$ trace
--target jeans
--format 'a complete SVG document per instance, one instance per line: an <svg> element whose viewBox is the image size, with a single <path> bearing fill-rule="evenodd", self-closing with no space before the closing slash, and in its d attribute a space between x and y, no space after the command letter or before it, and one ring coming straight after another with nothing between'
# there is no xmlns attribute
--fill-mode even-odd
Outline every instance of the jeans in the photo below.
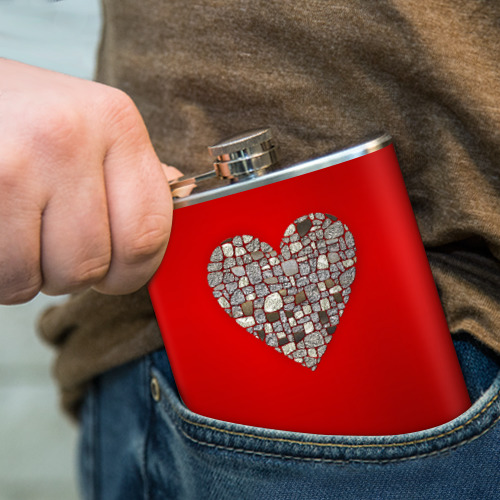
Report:
<svg viewBox="0 0 500 500"><path fill-rule="evenodd" d="M452 421L435 428L405 435L366 437L313 435L257 428L219 421L195 414L184 406L177 393L166 354L160 351L109 372L94 381L85 401L81 416L80 473L82 494L85 499L207 499L312 499L496 499L500 498L500 376L498 360L484 352L465 337L455 344L473 403L468 411Z"/></svg>

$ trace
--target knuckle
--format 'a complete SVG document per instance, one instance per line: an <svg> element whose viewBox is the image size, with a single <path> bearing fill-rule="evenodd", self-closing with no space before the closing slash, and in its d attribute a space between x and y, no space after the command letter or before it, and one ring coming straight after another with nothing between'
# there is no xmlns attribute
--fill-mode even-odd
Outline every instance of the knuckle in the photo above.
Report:
<svg viewBox="0 0 500 500"><path fill-rule="evenodd" d="M110 258L109 254L101 256L89 258L74 264L67 267L66 271L56 280L44 283L44 292L51 294L58 294L69 293L83 290L100 281L105 277L109 269Z"/></svg>
<svg viewBox="0 0 500 500"><path fill-rule="evenodd" d="M112 87L107 87L108 91L106 97L106 102L111 110L120 111L127 113L136 113L137 111L136 107L133 100L127 93L120 89Z"/></svg>
<svg viewBox="0 0 500 500"><path fill-rule="evenodd" d="M41 288L43 279L41 271L38 233L32 235L29 226L15 224L6 228L6 238L0 239L0 303L9 305L27 302L36 296Z"/></svg>
<svg viewBox="0 0 500 500"><path fill-rule="evenodd" d="M110 87L105 96L104 104L104 112L103 117L107 126L111 128L112 135L121 138L125 135L129 142L134 135L141 138L145 132L145 126L139 111L131 97L121 90Z"/></svg>
<svg viewBox="0 0 500 500"><path fill-rule="evenodd" d="M0 191L3 193L8 193L17 192L20 187L22 187L22 178L21 169L16 167L16 162L3 162L0 166Z"/></svg>
<svg viewBox="0 0 500 500"><path fill-rule="evenodd" d="M59 106L41 120L32 121L31 135L33 144L38 150L43 152L48 149L53 150L56 146L59 152L63 152L68 150L72 151L79 142L85 133L84 120L81 112L76 106L67 105L63 106Z"/></svg>
<svg viewBox="0 0 500 500"><path fill-rule="evenodd" d="M68 277L68 283L70 287L75 288L84 287L102 280L107 273L109 268L109 256L94 258L85 261L76 266Z"/></svg>
<svg viewBox="0 0 500 500"><path fill-rule="evenodd" d="M14 305L26 303L32 300L40 291L40 287L34 287L32 288L27 288L20 290L10 292L3 296L1 296L0 303L4 305Z"/></svg>
<svg viewBox="0 0 500 500"><path fill-rule="evenodd" d="M2 158L0 161L0 192L4 194L12 193L20 191L26 184L26 172L29 166L30 161L26 152L22 149L12 147L6 152L2 148Z"/></svg>
<svg viewBox="0 0 500 500"><path fill-rule="evenodd" d="M135 232L130 240L129 244L124 247L122 251L122 260L124 264L129 265L141 264L148 260L152 259L165 250L169 235L170 225L170 218L164 215L151 215L141 221L140 229Z"/></svg>
<svg viewBox="0 0 500 500"><path fill-rule="evenodd" d="M0 303L6 305L12 305L25 303L31 300L40 292L42 283L40 278L36 278L35 277L27 281L20 279L13 281L11 278L10 282L5 283L0 290Z"/></svg>

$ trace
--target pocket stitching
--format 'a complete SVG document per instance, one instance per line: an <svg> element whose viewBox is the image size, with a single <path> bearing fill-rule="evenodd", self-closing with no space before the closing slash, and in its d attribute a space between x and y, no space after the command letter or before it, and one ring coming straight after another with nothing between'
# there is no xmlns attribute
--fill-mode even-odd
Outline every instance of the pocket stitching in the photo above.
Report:
<svg viewBox="0 0 500 500"><path fill-rule="evenodd" d="M262 436L254 434L228 430L192 421L182 415L171 405L170 406L179 418L188 424L198 427L235 436L292 444L307 445L336 448L387 448L396 447L419 444L439 439L450 435L463 429L468 426L490 408L500 396L500 390L480 411L463 424L450 430L434 436L408 441L385 444L368 443L362 444L326 443L319 442L295 440L286 438L280 438L268 436ZM498 421L497 417L494 423ZM489 430L490 426L485 430Z"/></svg>
<svg viewBox="0 0 500 500"><path fill-rule="evenodd" d="M185 437L196 444L213 448L234 452L239 452L251 455L310 462L342 464L351 463L374 463L381 464L413 460L423 458L428 458L444 452L452 450L475 440L489 431L494 425L500 421L500 415L485 429L480 433L467 439L453 445L426 453L417 454L405 457L398 457L390 459L382 459L375 457L372 459L335 459L308 457L301 457L292 455L278 454L267 452L262 452L212 443L199 440L189 435L183 429L179 429ZM321 445L335 447L360 447L364 445L338 445L322 443L308 443L306 444ZM295 444L305 444L296 440ZM382 448L391 445L378 445Z"/></svg>

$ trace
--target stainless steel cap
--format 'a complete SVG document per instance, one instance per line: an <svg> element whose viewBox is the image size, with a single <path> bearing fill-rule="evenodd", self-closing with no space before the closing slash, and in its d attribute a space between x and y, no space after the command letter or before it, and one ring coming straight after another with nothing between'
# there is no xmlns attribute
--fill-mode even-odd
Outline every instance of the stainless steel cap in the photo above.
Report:
<svg viewBox="0 0 500 500"><path fill-rule="evenodd" d="M235 180L247 178L257 177L265 173L267 169L275 164L278 160L277 149L274 143L270 128L263 128L248 131L226 139L208 148L210 154L214 160L213 165L216 173L219 178Z"/></svg>

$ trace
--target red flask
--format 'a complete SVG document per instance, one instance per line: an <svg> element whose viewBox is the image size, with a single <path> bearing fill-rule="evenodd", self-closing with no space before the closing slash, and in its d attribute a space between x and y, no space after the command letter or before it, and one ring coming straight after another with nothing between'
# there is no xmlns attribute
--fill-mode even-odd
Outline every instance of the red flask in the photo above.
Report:
<svg viewBox="0 0 500 500"><path fill-rule="evenodd" d="M463 413L471 404L390 138L387 134L355 147L267 174L266 167L274 161L275 151L267 129L240 136L213 147L218 175L247 177L229 185L176 200L170 242L162 264L150 284L150 294L180 395L193 412L217 419L261 427L320 434L378 435L407 433L439 425Z"/></svg>

